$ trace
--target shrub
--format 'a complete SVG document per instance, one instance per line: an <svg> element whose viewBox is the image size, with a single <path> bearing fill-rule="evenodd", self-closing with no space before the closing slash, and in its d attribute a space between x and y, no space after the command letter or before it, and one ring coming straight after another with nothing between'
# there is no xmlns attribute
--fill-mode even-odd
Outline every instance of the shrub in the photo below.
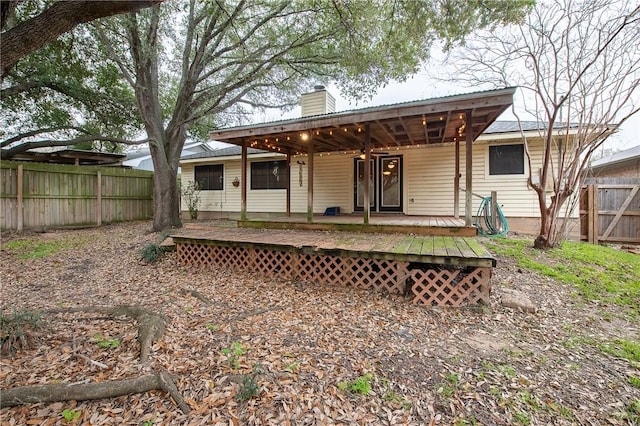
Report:
<svg viewBox="0 0 640 426"><path fill-rule="evenodd" d="M41 317L40 313L26 310L15 312L10 315L5 315L0 309L0 353L13 355L20 349L24 349L29 348L36 337L34 331L40 327L41 323Z"/></svg>
<svg viewBox="0 0 640 426"><path fill-rule="evenodd" d="M181 192L187 205L189 212L190 218L194 220L198 218L198 207L200 200L200 195L201 187L199 181L190 181L186 186L182 187Z"/></svg>
<svg viewBox="0 0 640 426"><path fill-rule="evenodd" d="M151 263L155 262L160 259L164 252L163 248L158 245L158 244L152 243L148 244L140 250L140 254L142 258L145 262Z"/></svg>

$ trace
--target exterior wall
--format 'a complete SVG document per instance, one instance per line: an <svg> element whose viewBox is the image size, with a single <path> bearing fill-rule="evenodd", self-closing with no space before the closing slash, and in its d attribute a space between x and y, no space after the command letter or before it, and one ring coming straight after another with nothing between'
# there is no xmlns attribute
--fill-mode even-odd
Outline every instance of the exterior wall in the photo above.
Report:
<svg viewBox="0 0 640 426"><path fill-rule="evenodd" d="M324 155L314 157L314 168L315 172L314 183L314 213L323 213L327 207L339 206L343 212L350 212L353 208L352 194L353 168L352 158L347 155ZM241 180L241 159L221 160L210 159L199 163L182 163L182 182L188 182L194 180L194 166L201 164L224 164L224 183L222 191L201 191L200 198L199 210L203 212L239 212L241 208L241 186L234 187L232 183L236 177ZM308 161L306 156L292 157L290 174L291 184L291 211L295 213L307 213L307 203ZM251 190L250 181L247 187L247 211L257 213L286 213L286 190ZM270 157L253 159L248 162L249 175L252 161L264 161ZM188 209L183 199L181 207L183 211ZM281 155L278 159L284 159Z"/></svg>
<svg viewBox="0 0 640 426"><path fill-rule="evenodd" d="M455 145L449 144L424 147L413 147L391 150L390 154L403 156L403 212L408 215L441 216L454 216L454 201ZM479 140L474 143L473 152L473 197L472 215L476 214L482 197L491 195L491 191L497 191L498 202L510 223L510 228L522 232L537 232L539 211L536 192L527 186L528 165L525 160L525 174L494 176L489 175L489 145L518 143L520 139L505 139L497 141ZM314 213L321 214L328 207L339 207L342 213L354 212L354 159L359 153L355 152L319 154L314 157ZM240 211L240 187L233 187L232 182L236 176L241 181L241 160L236 157L229 159L203 159L200 164L224 163L224 189L220 191L202 191L200 211L221 214L225 212L236 213ZM306 213L307 207L308 157L304 155L292 157L290 174L291 184L291 213ZM250 190L250 183L247 188L247 212L252 213L286 213L286 190ZM540 166L542 141L529 140L529 148L535 160L532 166L536 177ZM461 142L460 153L461 189L465 187L465 145ZM194 163L182 163L183 181L193 180ZM464 218L465 192L460 190L459 215ZM268 154L250 157L249 163L275 158ZM577 209L573 209L571 217L577 217ZM183 201L182 209L187 210Z"/></svg>
<svg viewBox="0 0 640 426"><path fill-rule="evenodd" d="M640 178L640 159L636 159L620 163L607 166L603 166L595 170L591 170L589 176L601 178L604 177L621 177Z"/></svg>

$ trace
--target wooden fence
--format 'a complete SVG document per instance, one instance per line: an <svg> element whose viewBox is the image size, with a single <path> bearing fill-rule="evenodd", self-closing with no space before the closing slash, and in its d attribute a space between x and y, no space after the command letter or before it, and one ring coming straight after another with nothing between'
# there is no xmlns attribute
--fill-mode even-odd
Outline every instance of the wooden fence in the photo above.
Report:
<svg viewBox="0 0 640 426"><path fill-rule="evenodd" d="M0 166L1 177L0 184L0 229L7 230L40 229L50 227L97 225L104 223L151 218L153 214L153 172L111 167L75 166L53 164L1 161Z"/></svg>
<svg viewBox="0 0 640 426"><path fill-rule="evenodd" d="M611 242L640 244L640 180L636 178L594 178L587 180L581 190L580 205L581 229L581 239L595 244L602 242Z"/></svg>

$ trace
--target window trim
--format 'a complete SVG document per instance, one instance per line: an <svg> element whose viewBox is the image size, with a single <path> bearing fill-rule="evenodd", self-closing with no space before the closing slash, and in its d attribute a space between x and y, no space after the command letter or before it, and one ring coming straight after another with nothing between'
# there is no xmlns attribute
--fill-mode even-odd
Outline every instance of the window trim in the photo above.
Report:
<svg viewBox="0 0 640 426"><path fill-rule="evenodd" d="M266 160L264 161L252 161L249 168L250 180L250 189L253 191L267 191L282 190L286 190L290 183L291 182L287 182L288 178L290 181L289 171L287 167L287 160ZM282 173L287 175L282 179L284 187L269 187L270 178L270 174L267 183L267 187L262 187L256 188L254 180L254 165L261 165L269 163L268 164L278 163L283 166L279 166L284 172Z"/></svg>
<svg viewBox="0 0 640 426"><path fill-rule="evenodd" d="M528 174L528 165L526 159L526 153L524 147L524 143L519 143L496 143L488 144L485 151L486 154L485 159L485 178L490 179L512 179L515 177L526 177ZM503 147L506 146L522 146L522 165L523 165L521 173L511 173L491 174L491 147Z"/></svg>
<svg viewBox="0 0 640 426"><path fill-rule="evenodd" d="M193 177L194 181L198 181L196 169L201 168L220 168L220 178L218 184L213 187L214 188L209 188L201 187L202 191L224 191L224 178L225 168L223 163L219 163L217 164L207 164L195 165L194 168Z"/></svg>

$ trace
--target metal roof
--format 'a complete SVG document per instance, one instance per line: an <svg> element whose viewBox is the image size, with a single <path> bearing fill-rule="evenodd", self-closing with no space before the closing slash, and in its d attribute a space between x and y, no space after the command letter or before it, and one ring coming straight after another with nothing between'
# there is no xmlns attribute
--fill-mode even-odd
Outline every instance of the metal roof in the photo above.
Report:
<svg viewBox="0 0 640 426"><path fill-rule="evenodd" d="M522 131L534 131L547 129L547 123L538 121L521 121L519 125L518 121L494 121L482 134L508 133L515 132L520 132L520 124L522 125ZM579 123L555 122L553 128L556 129L563 129L567 127L574 128L579 126Z"/></svg>
<svg viewBox="0 0 640 426"><path fill-rule="evenodd" d="M379 106L301 118L249 125L211 131L210 135L213 140L239 145L246 144L251 147L268 151L296 154L308 152L312 140L314 152L324 152L361 150L368 127L370 132L372 149L408 146L449 142L466 138L466 131L471 130L474 141L505 110L512 104L515 88L501 89ZM466 118L467 111L472 115L472 125L467 127Z"/></svg>
<svg viewBox="0 0 640 426"><path fill-rule="evenodd" d="M640 158L640 145L628 149L617 153L612 155L592 162L591 167L592 169L599 168L619 163L626 161L638 159Z"/></svg>

